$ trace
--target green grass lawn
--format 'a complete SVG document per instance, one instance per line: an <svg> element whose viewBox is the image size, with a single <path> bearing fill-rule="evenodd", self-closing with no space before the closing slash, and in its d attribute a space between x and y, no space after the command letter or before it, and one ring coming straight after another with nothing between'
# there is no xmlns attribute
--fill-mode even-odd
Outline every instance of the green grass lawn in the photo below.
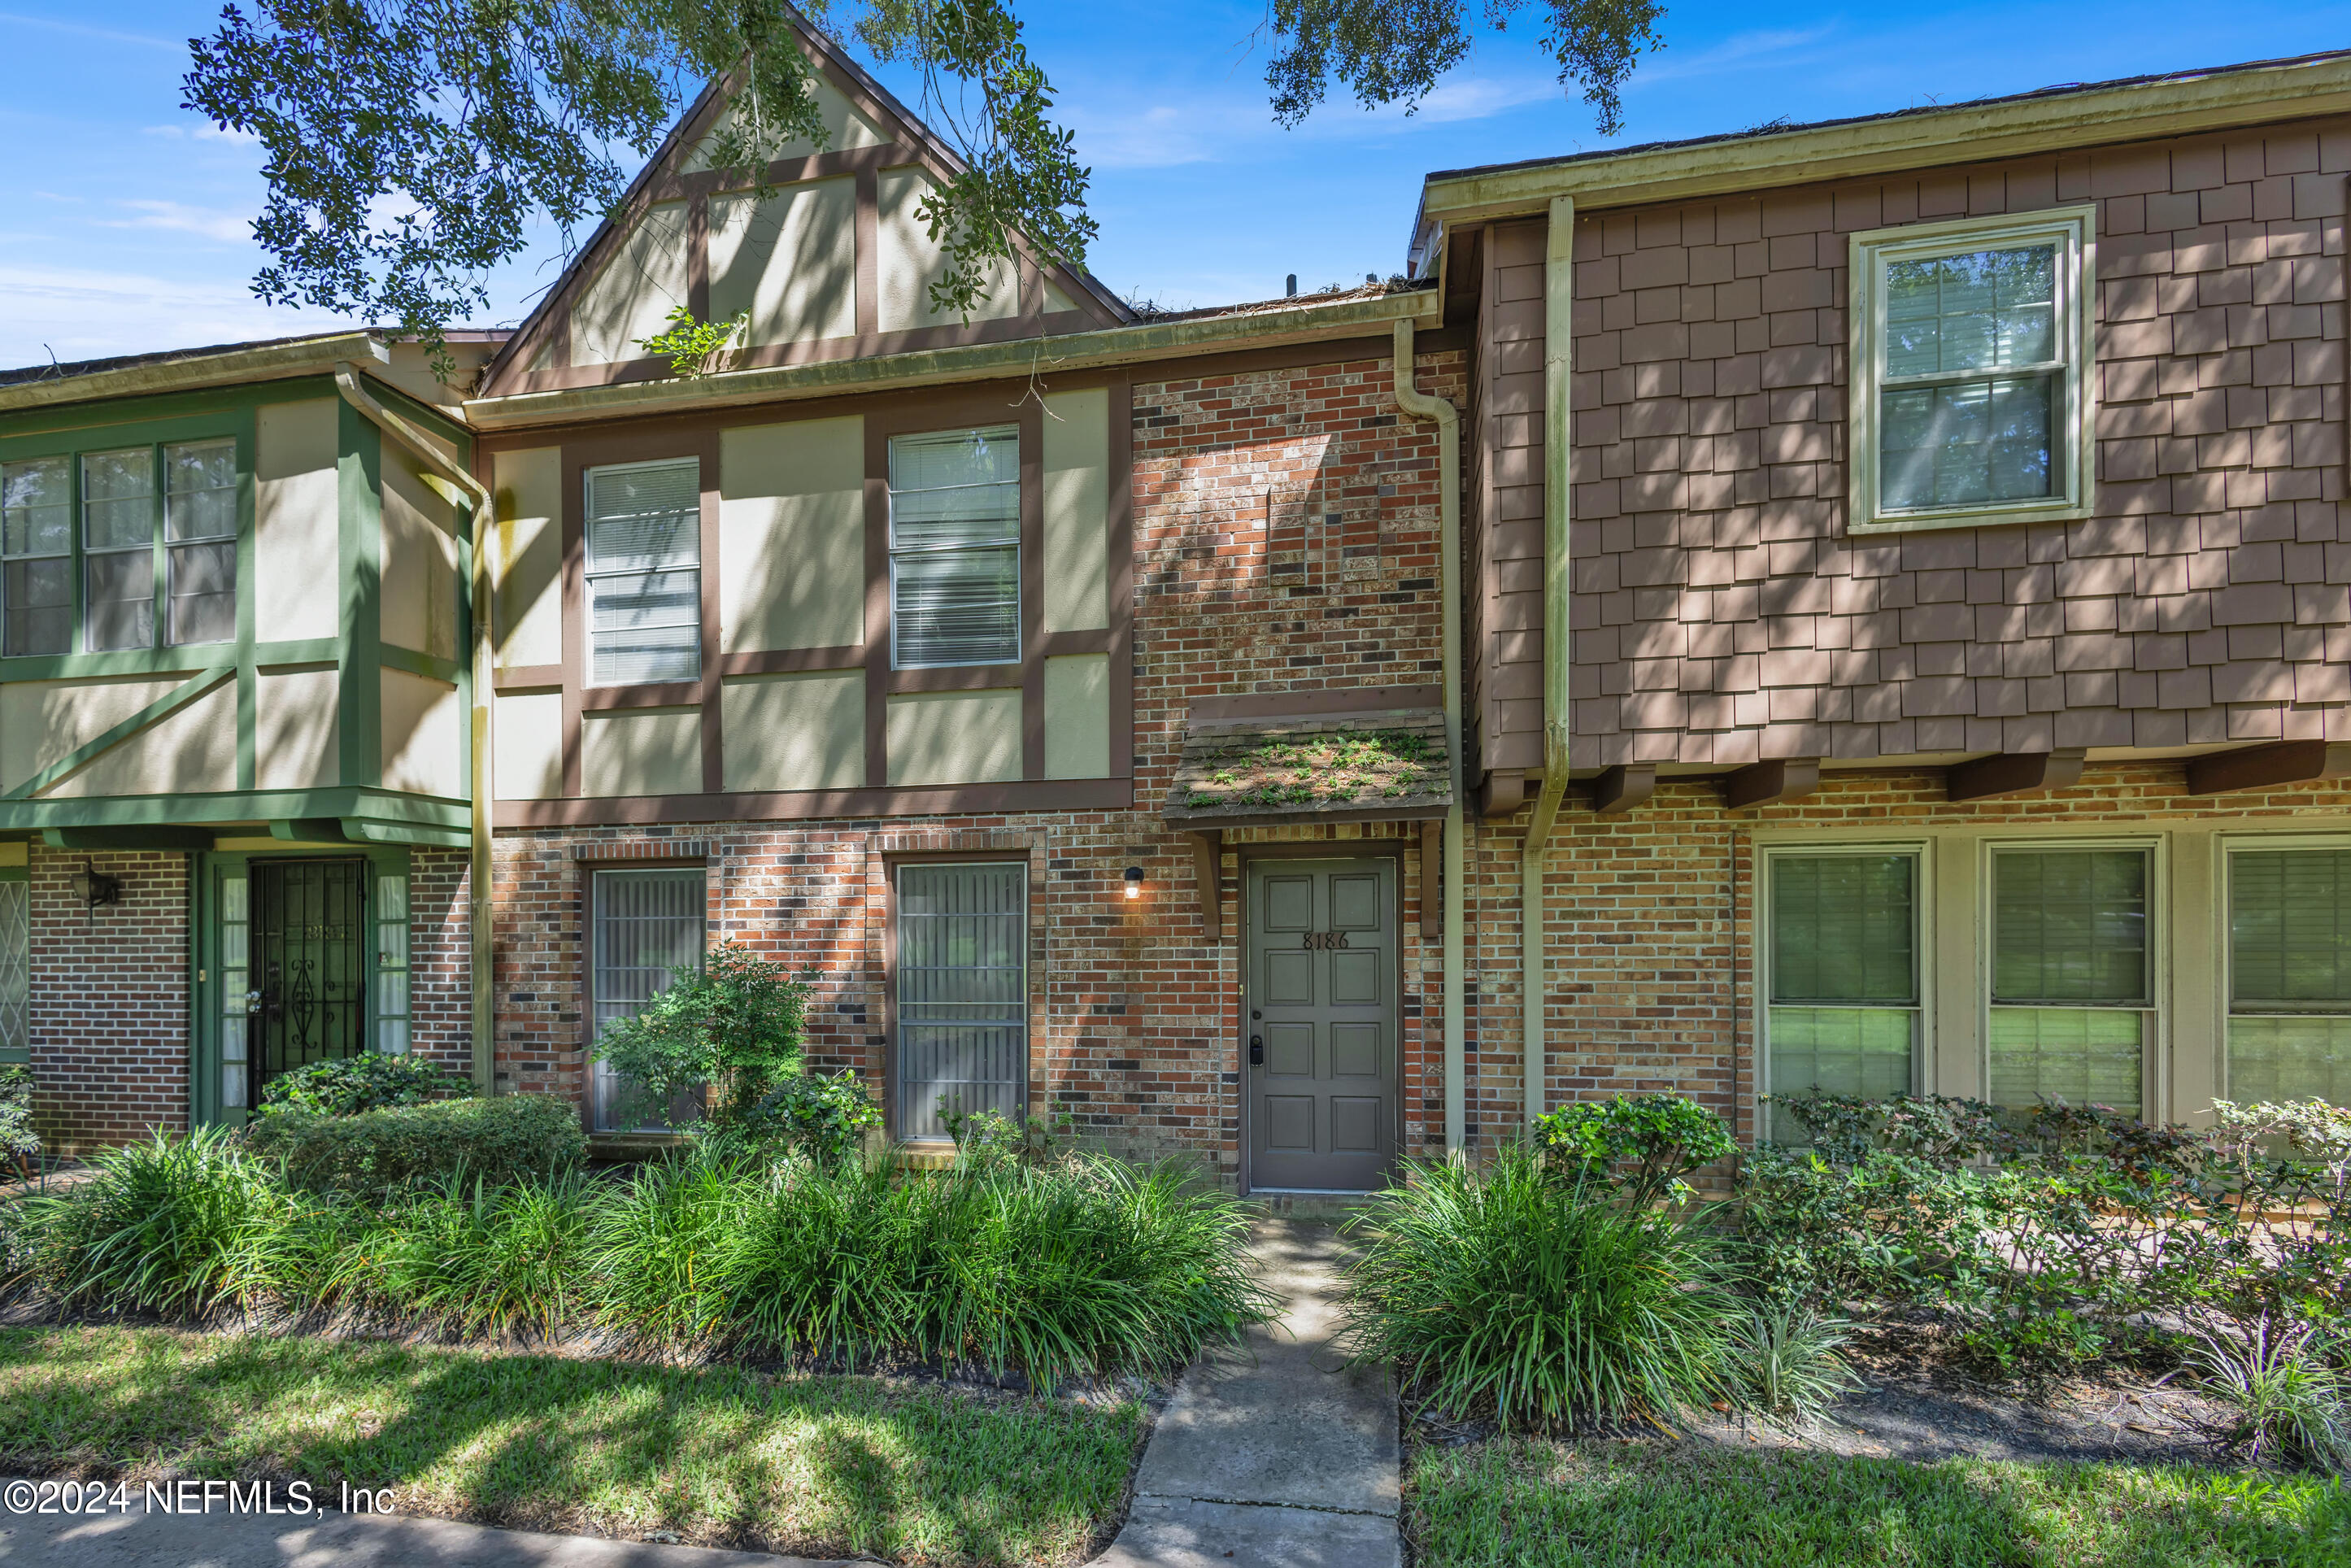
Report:
<svg viewBox="0 0 2351 1568"><path fill-rule="evenodd" d="M1423 1568L1538 1565L1778 1568L1918 1564L1923 1568L2342 1568L2351 1562L2351 1490L2317 1477L2282 1477L2117 1464L2044 1465L1968 1460L1925 1466L1894 1460L1695 1451L1638 1444L1580 1444L1509 1438L1466 1449L1423 1449L1408 1468L1406 1522Z"/></svg>
<svg viewBox="0 0 2351 1568"><path fill-rule="evenodd" d="M0 1329L0 1469L311 1480L314 1486L393 1487L401 1511L553 1530L587 1526L629 1537L661 1529L690 1541L821 1556L865 1553L928 1564L1077 1563L1118 1505L1143 1427L1137 1405L1095 1409L1025 1399L973 1397L849 1376L772 1376L729 1367L692 1369L313 1339L206 1335L167 1329Z"/></svg>

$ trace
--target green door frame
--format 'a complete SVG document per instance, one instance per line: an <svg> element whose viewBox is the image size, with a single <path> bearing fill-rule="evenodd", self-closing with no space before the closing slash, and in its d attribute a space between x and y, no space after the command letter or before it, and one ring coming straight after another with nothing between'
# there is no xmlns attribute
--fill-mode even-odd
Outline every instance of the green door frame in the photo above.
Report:
<svg viewBox="0 0 2351 1568"><path fill-rule="evenodd" d="M247 1113L222 1105L225 1020L229 1002L225 977L229 970L248 975L249 969L223 960L251 956L249 945L231 942L227 930L225 883L247 885L247 870L256 862L358 858L369 863L365 904L370 932L362 950L367 983L366 1049L404 1053L409 1041L410 938L413 928L410 852L406 845L371 846L349 845L264 852L213 852L193 854L192 1008L190 1113L192 1125L240 1124Z"/></svg>

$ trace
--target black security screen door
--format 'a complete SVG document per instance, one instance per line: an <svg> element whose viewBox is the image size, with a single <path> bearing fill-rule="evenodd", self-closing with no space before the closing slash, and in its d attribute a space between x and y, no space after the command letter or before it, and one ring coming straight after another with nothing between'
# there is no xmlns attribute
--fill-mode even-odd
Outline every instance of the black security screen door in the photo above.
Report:
<svg viewBox="0 0 2351 1568"><path fill-rule="evenodd" d="M359 860L256 862L252 867L252 937L259 1012L255 1016L251 1088L255 1106L270 1078L317 1061L354 1056L364 1049L367 1014L364 956L366 862Z"/></svg>

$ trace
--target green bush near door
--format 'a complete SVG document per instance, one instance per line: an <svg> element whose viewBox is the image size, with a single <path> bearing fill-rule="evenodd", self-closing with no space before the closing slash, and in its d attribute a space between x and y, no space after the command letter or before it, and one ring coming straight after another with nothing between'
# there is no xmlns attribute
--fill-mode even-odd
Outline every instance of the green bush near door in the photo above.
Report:
<svg viewBox="0 0 2351 1568"><path fill-rule="evenodd" d="M302 1189L371 1194L455 1176L496 1186L563 1172L583 1160L587 1145L576 1106L538 1095L510 1095L489 1099L459 1099L398 1104L341 1116L291 1110L256 1118L240 1134L244 1145L255 1157L281 1164L287 1183Z"/></svg>

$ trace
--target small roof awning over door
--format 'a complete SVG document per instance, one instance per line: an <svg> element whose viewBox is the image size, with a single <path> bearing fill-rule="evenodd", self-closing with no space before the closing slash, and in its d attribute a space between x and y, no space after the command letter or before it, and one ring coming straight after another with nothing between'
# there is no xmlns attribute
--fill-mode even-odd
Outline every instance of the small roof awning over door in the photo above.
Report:
<svg viewBox="0 0 2351 1568"><path fill-rule="evenodd" d="M1422 821L1443 817L1452 801L1443 709L1430 706L1313 716L1192 721L1163 813L1169 828L1197 833L1248 827L1330 822Z"/></svg>

